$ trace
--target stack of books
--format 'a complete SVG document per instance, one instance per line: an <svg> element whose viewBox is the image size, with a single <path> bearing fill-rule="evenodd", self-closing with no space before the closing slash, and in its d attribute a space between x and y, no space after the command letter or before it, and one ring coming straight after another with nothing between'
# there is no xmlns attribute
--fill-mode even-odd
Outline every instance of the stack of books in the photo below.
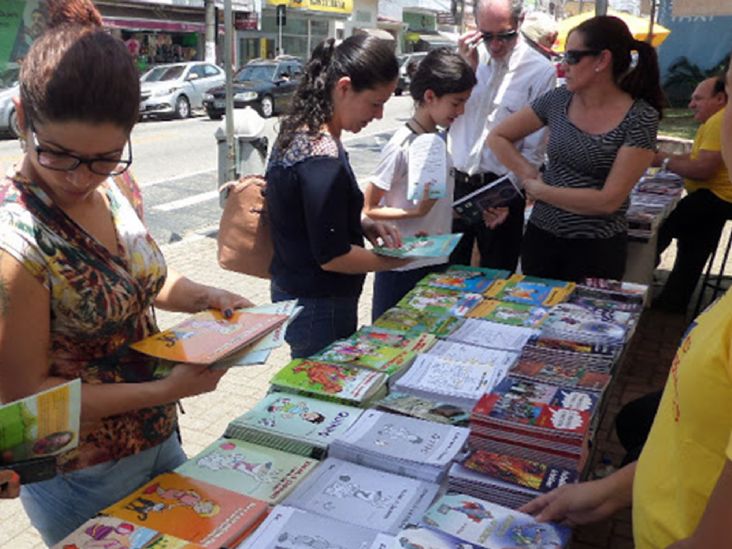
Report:
<svg viewBox="0 0 732 549"><path fill-rule="evenodd" d="M336 436L349 428L362 413L361 409L307 397L275 392L268 394L249 411L229 423L225 432L224 437L242 440L295 454L320 459L326 455L328 446Z"/></svg>
<svg viewBox="0 0 732 549"><path fill-rule="evenodd" d="M447 336L447 340L465 343L475 346L518 352L525 346L531 337L539 334L539 330L523 327L515 326L482 320L467 318L451 333Z"/></svg>
<svg viewBox="0 0 732 549"><path fill-rule="evenodd" d="M470 421L470 448L518 456L529 460L547 463L575 470L582 470L586 456L591 423L599 401L598 392L569 388L508 376L490 393L486 394L473 409Z"/></svg>
<svg viewBox="0 0 732 549"><path fill-rule="evenodd" d="M357 422L347 431L334 440L330 447L329 456L346 460L376 469L433 482L440 482L445 475L451 463L463 453L470 432L467 428L455 427L409 417L396 415L375 410L369 410L364 412Z"/></svg>
<svg viewBox="0 0 732 549"><path fill-rule="evenodd" d="M542 494L566 484L576 482L579 476L576 470L564 468L521 458L507 454L478 450L461 463L453 463L449 471L448 489L490 501L513 509L517 509Z"/></svg>
<svg viewBox="0 0 732 549"><path fill-rule="evenodd" d="M397 303L398 308L409 309L440 315L448 314L460 317L464 316L474 307L483 300L482 294L451 290L422 285L417 285Z"/></svg>
<svg viewBox="0 0 732 549"><path fill-rule="evenodd" d="M636 323L636 315L627 311L605 308L600 308L590 305L583 305L575 303L562 303L552 308L541 329L541 336L546 338L565 339L581 343L622 346L631 335Z"/></svg>
<svg viewBox="0 0 732 549"><path fill-rule="evenodd" d="M567 300L574 290L575 284L571 282L515 274L506 279L497 279L483 295L496 300L527 305L550 307Z"/></svg>
<svg viewBox="0 0 732 549"><path fill-rule="evenodd" d="M649 240L657 230L663 219L668 216L675 204L680 199L683 189L683 179L676 174L669 172L659 172L647 175L639 180L630 195L630 204L626 213L628 224L628 235L636 240L645 241Z"/></svg>
<svg viewBox="0 0 732 549"><path fill-rule="evenodd" d="M610 372L614 364L612 360L602 356L597 356L586 353L578 353L538 348L525 348L518 360L509 371L510 375L571 388L595 391L602 393L606 388L611 380Z"/></svg>
<svg viewBox="0 0 732 549"><path fill-rule="evenodd" d="M87 521L53 547L61 549L102 548L116 548L153 549L157 548L186 549L202 549L202 545L180 539L117 517L107 516L97 516Z"/></svg>
<svg viewBox="0 0 732 549"><path fill-rule="evenodd" d="M456 265L450 267L445 273L433 273L424 277L418 284L443 289L482 294L497 279L507 278L511 273L506 270L501 270L475 267L461 266Z"/></svg>

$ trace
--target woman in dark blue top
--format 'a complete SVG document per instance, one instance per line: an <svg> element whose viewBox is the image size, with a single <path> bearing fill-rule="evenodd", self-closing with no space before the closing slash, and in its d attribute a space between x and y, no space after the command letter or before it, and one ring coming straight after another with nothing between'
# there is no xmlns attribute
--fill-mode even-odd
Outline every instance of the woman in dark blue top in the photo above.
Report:
<svg viewBox="0 0 732 549"><path fill-rule="evenodd" d="M337 339L349 336L356 329L358 300L366 272L388 270L404 265L406 261L379 256L364 248L364 238L388 245L400 245L398 232L391 226L362 218L363 197L340 140L342 131L358 132L374 119L382 117L384 104L395 90L398 73L397 62L390 43L365 35L351 36L336 47L332 38L322 43L314 50L294 99L290 113L284 119L267 168L267 201L275 253L271 268L273 302L297 298L304 310L288 328L286 335L293 358L310 356Z"/></svg>

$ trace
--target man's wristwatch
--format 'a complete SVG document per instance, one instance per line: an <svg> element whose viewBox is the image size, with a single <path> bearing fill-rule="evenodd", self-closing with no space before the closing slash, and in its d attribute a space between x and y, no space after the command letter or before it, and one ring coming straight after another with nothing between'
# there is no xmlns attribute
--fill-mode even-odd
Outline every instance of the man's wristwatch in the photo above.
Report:
<svg viewBox="0 0 732 549"><path fill-rule="evenodd" d="M666 172L664 171L668 171L668 165L671 159L671 157L670 156L666 156L663 160L661 164L661 171Z"/></svg>

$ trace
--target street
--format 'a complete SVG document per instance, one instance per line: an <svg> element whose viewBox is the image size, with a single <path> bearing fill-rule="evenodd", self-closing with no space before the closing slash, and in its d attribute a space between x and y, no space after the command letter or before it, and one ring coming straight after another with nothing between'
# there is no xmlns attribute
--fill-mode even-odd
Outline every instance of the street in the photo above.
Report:
<svg viewBox="0 0 732 549"><path fill-rule="evenodd" d="M132 170L142 188L146 222L158 244L165 244L204 234L210 234L217 229L221 211L218 204L217 181L217 148L214 133L225 121L211 121L207 116L199 116L183 120L147 120L137 124L132 133L133 162ZM408 119L412 112L412 100L407 96L393 96L386 105L384 117L373 122L358 134L344 133L343 138L354 170L361 184L374 168L382 148L397 126ZM4 171L21 157L18 141L5 138L0 141L0 168ZM276 135L277 118L266 120L266 133L271 147Z"/></svg>

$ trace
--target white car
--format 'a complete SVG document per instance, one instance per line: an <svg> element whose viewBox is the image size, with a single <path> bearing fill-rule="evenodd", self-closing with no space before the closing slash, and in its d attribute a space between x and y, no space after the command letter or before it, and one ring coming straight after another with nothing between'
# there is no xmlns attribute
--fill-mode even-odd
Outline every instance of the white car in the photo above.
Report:
<svg viewBox="0 0 732 549"><path fill-rule="evenodd" d="M190 116L193 109L203 109L203 94L210 88L225 84L225 72L217 66L207 62L186 62L169 64L156 66L145 73L141 78L140 116L159 116L185 118Z"/></svg>
<svg viewBox="0 0 732 549"><path fill-rule="evenodd" d="M8 63L6 69L0 75L0 134L10 134L10 136L16 138L19 134L19 130L15 108L12 99L19 95L18 74L19 76L19 66L14 63Z"/></svg>

